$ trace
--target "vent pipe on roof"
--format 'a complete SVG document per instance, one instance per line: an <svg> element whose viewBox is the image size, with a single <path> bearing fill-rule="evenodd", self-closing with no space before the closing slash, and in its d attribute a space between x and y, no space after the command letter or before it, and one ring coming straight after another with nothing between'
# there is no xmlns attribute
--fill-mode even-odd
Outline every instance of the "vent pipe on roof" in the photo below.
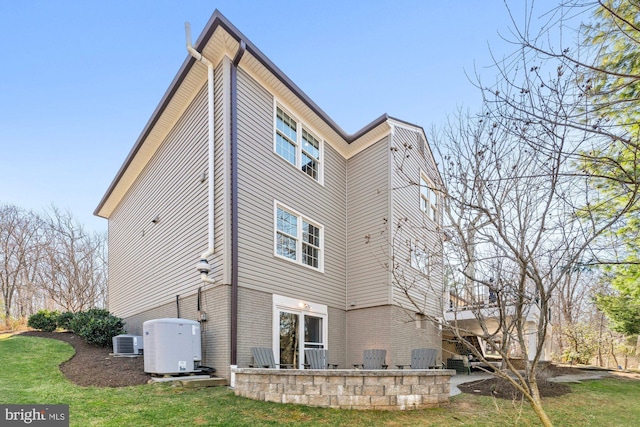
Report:
<svg viewBox="0 0 640 427"><path fill-rule="evenodd" d="M190 25L187 21L185 24L186 38L186 46L187 50L192 57L206 65L208 70L208 247L207 251L202 254L200 260L197 265L197 269L200 273L202 282L213 283L214 281L207 276L210 271L208 261L208 257L214 253L215 237L214 225L215 213L215 165L214 150L215 148L214 139L214 64L205 57L192 46L191 39L191 30Z"/></svg>

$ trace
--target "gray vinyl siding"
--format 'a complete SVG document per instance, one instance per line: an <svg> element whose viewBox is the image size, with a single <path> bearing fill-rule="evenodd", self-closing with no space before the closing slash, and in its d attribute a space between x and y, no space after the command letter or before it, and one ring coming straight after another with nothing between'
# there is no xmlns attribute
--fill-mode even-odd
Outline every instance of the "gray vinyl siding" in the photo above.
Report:
<svg viewBox="0 0 640 427"><path fill-rule="evenodd" d="M390 303L389 275L384 266L388 259L388 243L384 220L389 218L389 203L390 191L388 158L389 154L389 138L386 137L348 160L348 171L347 186L348 196L347 219L347 242L348 254L347 301L348 307L356 309Z"/></svg>
<svg viewBox="0 0 640 427"><path fill-rule="evenodd" d="M324 143L324 186L312 179L275 153L273 149L274 133L274 100L271 94L243 71L238 71L238 177L239 241L239 286L291 297L305 299L333 307L344 308L345 300L345 199L346 162L328 143ZM281 203L324 227L324 273L274 256L274 201Z"/></svg>
<svg viewBox="0 0 640 427"><path fill-rule="evenodd" d="M209 276L219 283L230 284L230 252L229 248L230 232L229 218L230 216L228 199L230 201L229 178L229 156L229 130L225 128L229 123L228 111L229 105L224 98L223 83L225 79L229 80L229 64L222 61L214 71L214 122L215 160L214 164L215 196L215 218L214 222L215 244L215 253L209 259L209 263L212 270ZM207 249L208 241L196 255L200 255ZM208 227L198 231L204 234L208 232ZM208 210L208 198L203 202Z"/></svg>
<svg viewBox="0 0 640 427"><path fill-rule="evenodd" d="M414 226L426 220L420 209L418 185L408 185L403 175L394 170L390 144L415 143L418 133L398 127L389 135L347 160L326 141L323 154L324 182L318 183L274 152L274 99L271 93L239 68L238 73L238 217L239 233L238 365L248 366L251 346L272 346L273 293L328 306L328 344L331 362L347 367L360 362L363 348L387 348L390 362L403 363L411 348L429 346L438 332L432 328L420 329L406 320L414 311L405 312L392 304L408 305L406 299L392 287L386 265L390 258L388 226L393 226L395 220L406 216ZM230 140L229 93L230 64L227 58L215 70L215 95L216 183L215 254L209 258L215 285L201 283L194 266L207 247L208 194L207 179L208 165L207 84L197 94L109 218L109 309L115 314L128 320L129 332L141 333L144 320L177 316L176 296L180 297L181 317L197 320L197 290L202 289L201 308L209 318L203 325L204 365L215 367L220 375L229 376L230 334ZM323 271L318 271L274 255L274 200L323 226ZM440 182L431 157L428 161L416 150L405 162L403 172L418 182L421 168L435 183ZM434 269L432 298L426 308L435 314L435 300L442 295L442 258ZM442 251L437 232L416 228L416 236ZM407 249L398 256L409 257ZM158 216L158 224L151 223Z"/></svg>
<svg viewBox="0 0 640 427"><path fill-rule="evenodd" d="M395 271L400 283L412 283L416 280L420 280L423 286L415 286L409 290L413 302L403 293L402 284L394 283L394 302L412 312L424 312L434 316L441 312L442 284L442 240L439 225L426 216L420 208L420 177L421 171L427 175L434 184L438 182L436 166L431 161L427 161L417 148L419 145L416 140L421 137L420 133L397 126L393 132L394 138L393 143L398 149L394 155L402 157L402 170L392 166L393 188L392 194L393 226L401 239L394 239L393 253L397 264ZM430 267L427 279L411 266L409 244L412 240L427 248L430 255ZM405 151L406 146L413 147ZM401 222L401 229L396 227ZM400 164L396 160L393 165Z"/></svg>
<svg viewBox="0 0 640 427"><path fill-rule="evenodd" d="M175 295L187 295L195 292L201 284L194 268L200 254L207 249L207 183L200 180L201 173L207 171L207 103L205 86L196 96L137 179L109 219L109 308L117 316L128 317L175 300ZM160 221L155 224L151 221L157 215Z"/></svg>

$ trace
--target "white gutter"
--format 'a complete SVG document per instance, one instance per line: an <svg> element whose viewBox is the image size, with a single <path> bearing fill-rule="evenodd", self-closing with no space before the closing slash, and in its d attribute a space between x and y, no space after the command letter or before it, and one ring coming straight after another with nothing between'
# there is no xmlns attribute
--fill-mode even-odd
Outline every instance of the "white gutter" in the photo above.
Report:
<svg viewBox="0 0 640 427"><path fill-rule="evenodd" d="M190 55L207 66L208 72L208 249L202 255L197 267L201 274L201 281L209 283L215 282L207 276L210 270L207 258L215 253L215 232L214 228L215 210L215 162L214 151L215 147L214 134L214 67L212 62L206 58L192 46L191 39L191 30L190 25L187 21L185 24L186 38L186 48Z"/></svg>

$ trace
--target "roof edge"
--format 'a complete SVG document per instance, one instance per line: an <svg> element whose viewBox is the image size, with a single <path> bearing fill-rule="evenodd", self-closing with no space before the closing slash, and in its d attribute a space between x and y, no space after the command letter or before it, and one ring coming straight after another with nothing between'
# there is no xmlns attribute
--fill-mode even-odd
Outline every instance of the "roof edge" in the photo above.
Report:
<svg viewBox="0 0 640 427"><path fill-rule="evenodd" d="M305 104L342 138L349 144L361 137L390 118L386 113L382 115L352 134L348 134L301 89L220 12L216 8L194 45L197 50L201 51L211 38L217 28L222 27L227 33L238 41L246 43L246 50L273 74ZM99 213L110 197L127 170L148 136L196 61L191 55L187 55L183 63L140 134L131 150L93 213L96 216L107 218Z"/></svg>

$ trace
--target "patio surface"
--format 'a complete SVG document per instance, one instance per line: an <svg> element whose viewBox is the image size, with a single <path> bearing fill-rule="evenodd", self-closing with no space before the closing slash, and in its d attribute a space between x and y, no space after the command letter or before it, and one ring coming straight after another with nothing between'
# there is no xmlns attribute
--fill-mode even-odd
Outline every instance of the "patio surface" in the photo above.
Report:
<svg viewBox="0 0 640 427"><path fill-rule="evenodd" d="M483 372L473 372L469 375L463 374L457 374L450 377L450 396L461 394L460 390L457 386L461 384L486 379L494 378L493 375ZM564 383L578 383L584 380L589 380L600 379L609 375L609 372L605 371L585 371L583 374L563 375L547 379L551 382Z"/></svg>
<svg viewBox="0 0 640 427"><path fill-rule="evenodd" d="M451 376L450 381L450 396L461 394L460 388L456 387L460 384L476 381L480 380L493 378L493 375L483 372L473 372L469 375L463 374L458 374Z"/></svg>

